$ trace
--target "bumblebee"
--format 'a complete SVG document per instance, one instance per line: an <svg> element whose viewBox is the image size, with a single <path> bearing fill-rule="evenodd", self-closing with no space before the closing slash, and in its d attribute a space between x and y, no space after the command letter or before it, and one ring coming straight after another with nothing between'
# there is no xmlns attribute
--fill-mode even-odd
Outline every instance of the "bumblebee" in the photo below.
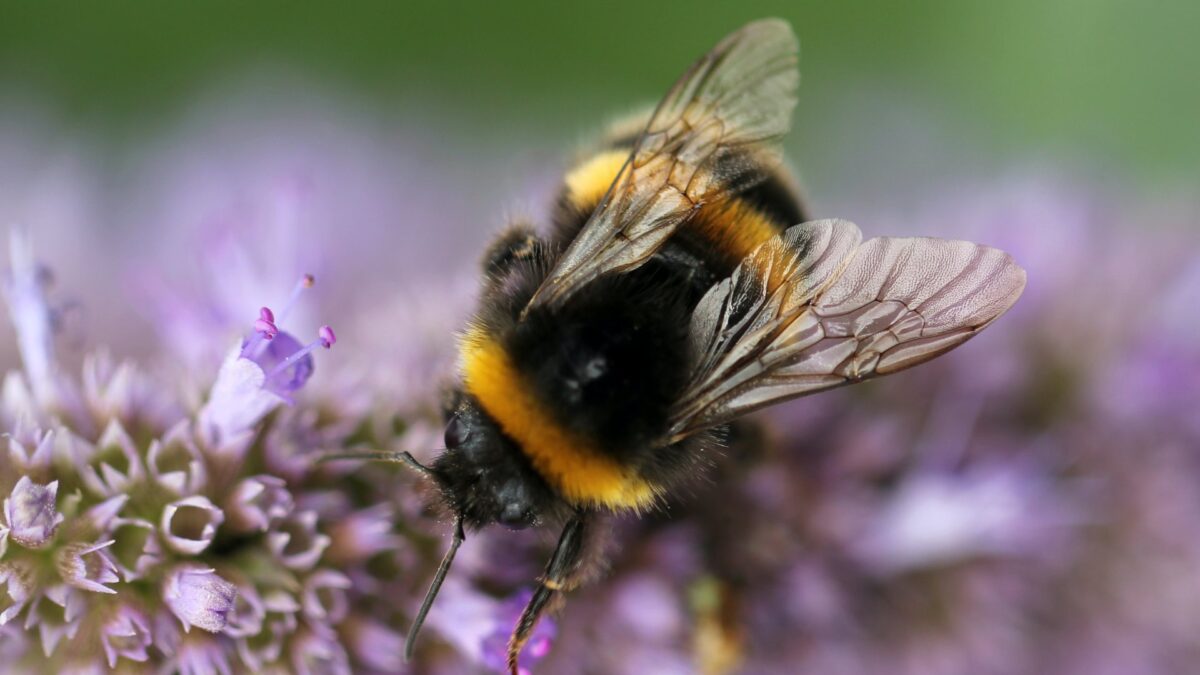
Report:
<svg viewBox="0 0 1200 675"><path fill-rule="evenodd" d="M731 421L776 402L898 371L922 363L965 342L1007 310L1023 291L1025 274L1004 251L968 242L921 238L862 239L858 227L845 220L809 220L790 175L782 167L779 142L789 128L798 88L798 44L787 22L763 19L735 31L687 69L649 116L636 125L618 127L595 152L566 173L551 228L545 235L521 225L504 232L485 253L479 308L459 339L459 382L446 406L445 451L426 467L405 452L369 456L406 463L435 483L455 519L453 539L409 634L406 656L467 531L496 523L515 529L551 523L563 526L557 545L508 644L508 667L514 674L521 647L552 600L584 581L589 532L604 512L645 512L711 464Z"/></svg>

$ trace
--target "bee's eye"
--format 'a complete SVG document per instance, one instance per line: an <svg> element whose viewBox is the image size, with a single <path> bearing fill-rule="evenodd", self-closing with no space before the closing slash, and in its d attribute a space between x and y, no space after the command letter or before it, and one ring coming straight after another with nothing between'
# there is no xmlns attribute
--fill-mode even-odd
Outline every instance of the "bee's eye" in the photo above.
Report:
<svg viewBox="0 0 1200 675"><path fill-rule="evenodd" d="M444 433L444 441L447 448L452 449L460 447L464 444L470 435L470 431L459 415L455 415L448 423Z"/></svg>

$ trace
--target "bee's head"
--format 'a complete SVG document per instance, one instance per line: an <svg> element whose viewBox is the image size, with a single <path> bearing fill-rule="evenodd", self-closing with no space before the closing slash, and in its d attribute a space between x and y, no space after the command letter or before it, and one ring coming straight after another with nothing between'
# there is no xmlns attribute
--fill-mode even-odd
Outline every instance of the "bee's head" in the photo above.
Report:
<svg viewBox="0 0 1200 675"><path fill-rule="evenodd" d="M530 466L518 447L500 429L494 420L470 397L458 395L456 404L448 410L445 437L446 450L437 459L430 468L452 510L461 515L467 525L476 528L497 522L511 529L521 529L538 524L548 506L549 496L547 487Z"/></svg>
<svg viewBox="0 0 1200 675"><path fill-rule="evenodd" d="M520 529L538 524L553 507L554 499L548 487L530 466L518 447L502 433L495 421L470 397L456 391L446 409L445 452L430 466L425 466L407 452L348 452L327 456L323 460L370 459L403 463L438 484L454 516L453 540L440 565L414 621L405 645L405 659L411 658L419 631L465 536L465 530L498 523L513 529Z"/></svg>

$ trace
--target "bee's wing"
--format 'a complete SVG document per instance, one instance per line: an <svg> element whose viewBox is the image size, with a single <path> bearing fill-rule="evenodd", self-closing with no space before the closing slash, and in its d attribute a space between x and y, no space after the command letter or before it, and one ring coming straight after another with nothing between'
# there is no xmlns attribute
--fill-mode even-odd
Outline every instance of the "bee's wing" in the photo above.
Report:
<svg viewBox="0 0 1200 675"><path fill-rule="evenodd" d="M670 432L664 442L674 442L698 430L721 424L758 408L787 399L905 369L939 355L968 340L1012 306L1024 288L1025 272L1003 251L969 242L922 238L875 238L860 244L859 228L848 221L824 220L793 226L781 238L764 243L742 262L731 277L712 288L698 304L689 327L693 378L672 414Z"/></svg>
<svg viewBox="0 0 1200 675"><path fill-rule="evenodd" d="M797 41L788 24L778 19L753 22L727 37L688 70L661 101L606 196L532 298L529 307L560 301L603 273L631 270L643 264L700 205L746 189L762 177L760 165L778 157L777 140L787 132L798 86Z"/></svg>

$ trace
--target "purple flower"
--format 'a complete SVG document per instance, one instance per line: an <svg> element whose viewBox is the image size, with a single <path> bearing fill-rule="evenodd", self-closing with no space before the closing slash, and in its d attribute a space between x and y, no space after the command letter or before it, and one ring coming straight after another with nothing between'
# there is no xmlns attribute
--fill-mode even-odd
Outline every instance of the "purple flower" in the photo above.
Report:
<svg viewBox="0 0 1200 675"><path fill-rule="evenodd" d="M383 672L396 672L402 670L404 666L403 658L405 639L403 635L379 622L352 615L343 624L342 630L347 646L354 658L368 668Z"/></svg>
<svg viewBox="0 0 1200 675"><path fill-rule="evenodd" d="M233 488L225 509L228 516L228 525L232 530L240 533L253 532L263 532L292 512L293 500L284 480L271 475L256 475L242 480Z"/></svg>
<svg viewBox="0 0 1200 675"><path fill-rule="evenodd" d="M116 591L104 585L120 581L115 563L105 550L116 541L110 540L99 544L70 544L57 551L57 559L59 574L69 584L80 589L99 593L116 594Z"/></svg>
<svg viewBox="0 0 1200 675"><path fill-rule="evenodd" d="M207 471L204 461L191 436L191 425L186 421L180 421L171 428L163 438L153 440L147 452L147 467L150 475L159 485L175 494L192 494L201 490L207 479Z"/></svg>
<svg viewBox="0 0 1200 675"><path fill-rule="evenodd" d="M237 594L237 587L218 576L212 568L207 569L194 565L181 565L172 570L167 576L163 590L163 596L167 605L180 621L185 631L194 626L213 633L221 632L227 624L229 612L233 609Z"/></svg>
<svg viewBox="0 0 1200 675"><path fill-rule="evenodd" d="M1081 521L1074 506L1067 504L1069 492L1060 485L1058 494L1053 491L1047 477L1030 466L973 466L969 471L953 474L930 471L914 475L897 487L890 499L872 512L868 529L856 534L850 547L865 566L880 573L892 574L924 566L953 563L979 556L1034 555L1050 553L1070 535L1070 527Z"/></svg>
<svg viewBox="0 0 1200 675"><path fill-rule="evenodd" d="M37 264L29 237L20 230L12 230L9 237L10 268L0 283L0 292L8 306L9 314L16 332L18 346L33 397L18 396L16 379L11 385L6 384L6 393L26 400L26 410L34 420L46 418L45 412L52 411L73 422L81 428L89 428L89 419L82 407L78 391L65 380L59 371L54 348L54 336L57 313L47 299L46 290L51 276L47 269ZM30 405L35 399L38 405Z"/></svg>
<svg viewBox="0 0 1200 675"><path fill-rule="evenodd" d="M46 485L39 485L30 480L28 476L21 476L11 494L4 502L4 515L8 526L7 537L27 548L42 548L49 542L65 517L56 510L56 500L58 481L53 481Z"/></svg>
<svg viewBox="0 0 1200 675"><path fill-rule="evenodd" d="M81 376L83 399L91 416L97 419L120 419L131 427L160 433L181 421L185 414L175 397L164 396L160 384L131 361L114 362L113 357L105 352L90 354L84 360Z"/></svg>
<svg viewBox="0 0 1200 675"><path fill-rule="evenodd" d="M353 585L350 579L344 574L332 570L324 569L312 574L305 580L301 594L301 606L305 616L318 625L336 625L345 618L349 610L349 602L346 591Z"/></svg>
<svg viewBox="0 0 1200 675"><path fill-rule="evenodd" d="M339 520L331 532L330 560L336 564L343 565L362 561L383 551L395 549L401 545L401 539L393 533L395 518L395 510L389 504L381 504L377 506L359 511Z"/></svg>
<svg viewBox="0 0 1200 675"><path fill-rule="evenodd" d="M49 277L49 271L38 265L34 258L32 244L27 235L20 230L12 230L9 236L10 272L0 285L17 335L18 343L26 373L36 392L43 391L50 386L54 376L55 361L54 350L54 315L44 293Z"/></svg>
<svg viewBox="0 0 1200 675"><path fill-rule="evenodd" d="M171 502L164 507L161 519L161 529L164 541L168 547L177 552L192 555L198 554L208 548L216 535L217 529L224 521L224 513L206 497L196 495Z"/></svg>
<svg viewBox="0 0 1200 675"><path fill-rule="evenodd" d="M255 587L244 585L238 587L234 607L229 616L225 631L229 635L240 638L257 635L261 633L266 615L266 608Z"/></svg>
<svg viewBox="0 0 1200 675"><path fill-rule="evenodd" d="M119 518L114 519L110 532L116 543L110 550L117 566L125 580L130 581L144 577L156 566L162 562L164 553L154 524L139 518Z"/></svg>
<svg viewBox="0 0 1200 675"><path fill-rule="evenodd" d="M115 524L120 513L130 499L128 495L117 495L94 505L84 512L82 520L97 531L109 531Z"/></svg>
<svg viewBox="0 0 1200 675"><path fill-rule="evenodd" d="M64 584L55 584L44 588L31 601L27 611L24 626L27 630L36 628L41 642L43 653L47 658L52 655L60 641L64 638L73 639L81 625L81 619L85 604L78 590Z"/></svg>
<svg viewBox="0 0 1200 675"><path fill-rule="evenodd" d="M232 675L231 656L228 646L208 636L196 635L184 639L175 651L174 668L182 675Z"/></svg>
<svg viewBox="0 0 1200 675"><path fill-rule="evenodd" d="M317 525L318 515L313 511L302 511L293 514L279 524L278 529L269 533L267 537L268 546L282 564L291 569L300 570L310 569L316 564L330 544L330 536L318 532Z"/></svg>
<svg viewBox="0 0 1200 675"><path fill-rule="evenodd" d="M41 472L46 470L51 462L55 444L55 435L53 431L48 431L43 434L39 434L37 438L31 439L29 444L34 450L28 451L25 444L18 440L21 434L17 433L12 434L7 443L7 451L8 457L18 470L25 474L36 471Z"/></svg>
<svg viewBox="0 0 1200 675"><path fill-rule="evenodd" d="M123 605L118 607L112 615L104 624L101 630L101 642L109 668L115 668L119 658L125 658L137 662L145 662L150 658L147 649L151 646L153 639L148 620L142 612L127 605Z"/></svg>
<svg viewBox="0 0 1200 675"><path fill-rule="evenodd" d="M304 346L295 337L277 328L275 312L263 306L253 324L253 334L228 354L219 372L208 402L200 415L210 446L217 448L230 445L246 435L264 416L283 403L294 404L293 395L300 390L312 375L314 369L312 352L319 348L330 349L336 341L332 328L323 325L318 331L316 339ZM296 286L278 320L282 322L303 292L314 285L313 277L306 275Z"/></svg>
<svg viewBox="0 0 1200 675"><path fill-rule="evenodd" d="M306 630L291 638L290 654L292 669L298 675L350 675L349 657L344 648L332 635Z"/></svg>
<svg viewBox="0 0 1200 675"><path fill-rule="evenodd" d="M0 626L5 625L23 610L30 597L33 587L33 571L24 565L15 563L0 563Z"/></svg>
<svg viewBox="0 0 1200 675"><path fill-rule="evenodd" d="M494 611L493 621L495 625L492 631L484 638L481 646L484 664L491 668L503 671L506 662L508 641L512 631L533 594L531 590L525 590L497 604ZM537 662L548 654L556 636L556 622L551 618L545 615L537 625L521 653L519 665L526 673Z"/></svg>
<svg viewBox="0 0 1200 675"><path fill-rule="evenodd" d="M258 669L264 665L278 661L283 654L285 641L293 635L299 622L297 618L301 608L296 599L290 594L281 590L267 592L258 603L253 603L255 615L261 610L260 630L238 636L236 648L242 662L252 669ZM234 628L241 632L240 622Z"/></svg>
<svg viewBox="0 0 1200 675"><path fill-rule="evenodd" d="M99 497L110 497L124 493L145 477L144 463L136 445L120 421L113 419L106 428L99 441L93 446L79 438L73 438L74 461L80 464L80 476L85 486Z"/></svg>
<svg viewBox="0 0 1200 675"><path fill-rule="evenodd" d="M262 419L306 385L312 374L313 351L331 348L338 339L330 327L317 328L312 343L303 346L281 327L290 311L260 311L255 332L240 344L226 370L179 371L177 362L151 377L131 362L117 363L102 354L84 356L82 378L69 378L57 362L53 340L41 341L25 370L5 373L0 388L0 482L12 488L0 509L0 658L34 668L68 672L102 672L124 660L146 662L146 669L201 673L350 669L341 625L355 607L364 620L393 621L396 610L377 600L397 594L393 581L397 560L382 555L402 543L386 534L396 482L381 473L353 494L314 460L331 449L352 446L351 435L376 424L368 397L358 396L352 405L317 391L314 405L294 405L265 425ZM5 286L6 298L24 303L17 330L33 336L48 312L41 278L36 285ZM350 560L321 565L336 524L351 538ZM387 443L403 431L389 423L374 438ZM286 473L275 470L281 447L292 460ZM255 381L252 389L228 374L239 369ZM297 286L297 297L312 284L308 278ZM225 536L230 546L213 546Z"/></svg>

